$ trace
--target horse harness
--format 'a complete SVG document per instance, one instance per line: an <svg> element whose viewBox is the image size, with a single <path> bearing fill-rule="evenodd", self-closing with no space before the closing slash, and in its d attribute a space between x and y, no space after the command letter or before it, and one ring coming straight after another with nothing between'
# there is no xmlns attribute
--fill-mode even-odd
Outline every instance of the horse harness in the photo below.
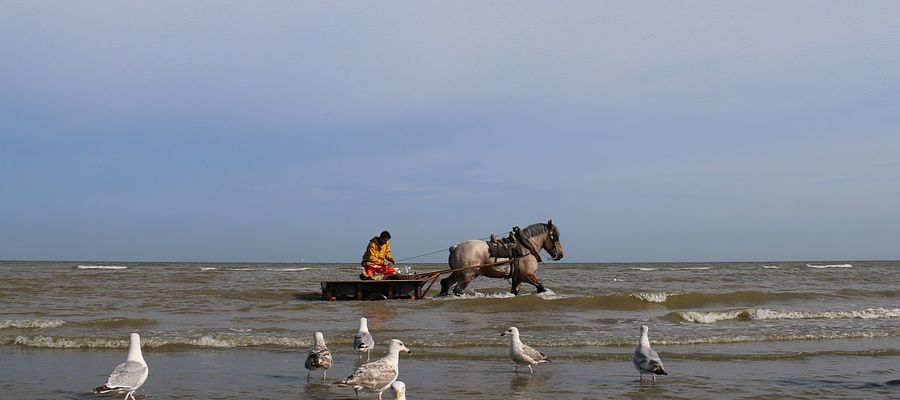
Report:
<svg viewBox="0 0 900 400"><path fill-rule="evenodd" d="M519 259L528 256L529 254L534 255L538 262L542 262L539 250L535 249L530 240L523 235L519 227L515 226L506 238L497 239L494 235L491 235L490 240L486 242L488 246L489 254L497 262L499 258L508 258L512 260L507 278L514 282L519 272Z"/></svg>

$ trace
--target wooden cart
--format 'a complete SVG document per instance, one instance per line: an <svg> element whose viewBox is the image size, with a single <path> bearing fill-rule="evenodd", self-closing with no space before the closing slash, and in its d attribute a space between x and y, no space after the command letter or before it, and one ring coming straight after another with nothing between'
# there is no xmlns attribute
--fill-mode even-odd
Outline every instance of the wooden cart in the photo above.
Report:
<svg viewBox="0 0 900 400"><path fill-rule="evenodd" d="M370 300L405 299L416 300L424 298L431 287L442 274L457 271L512 263L511 259L483 265L471 266L454 270L448 269L411 275L397 275L392 277L395 279L373 280L358 280L324 281L320 282L322 291L322 299L327 301L348 300L355 300L359 301ZM423 288L427 282L428 286Z"/></svg>

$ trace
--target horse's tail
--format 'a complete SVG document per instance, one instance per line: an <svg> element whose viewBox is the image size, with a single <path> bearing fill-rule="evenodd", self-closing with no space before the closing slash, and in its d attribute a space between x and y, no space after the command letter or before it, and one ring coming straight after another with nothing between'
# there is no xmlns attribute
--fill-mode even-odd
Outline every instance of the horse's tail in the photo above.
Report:
<svg viewBox="0 0 900 400"><path fill-rule="evenodd" d="M448 252L449 250L448 261L448 265L452 268L453 268L452 264L453 252L458 246L459 245L453 245L449 247Z"/></svg>

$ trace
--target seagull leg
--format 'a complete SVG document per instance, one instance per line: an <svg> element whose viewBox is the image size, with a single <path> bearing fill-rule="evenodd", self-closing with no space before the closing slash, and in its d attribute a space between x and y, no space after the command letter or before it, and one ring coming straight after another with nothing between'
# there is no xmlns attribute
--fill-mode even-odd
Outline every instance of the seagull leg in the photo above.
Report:
<svg viewBox="0 0 900 400"><path fill-rule="evenodd" d="M515 364L515 373L518 374L518 364Z"/></svg>
<svg viewBox="0 0 900 400"><path fill-rule="evenodd" d="M310 379L311 370L308 370L307 379L308 382Z"/></svg>
<svg viewBox="0 0 900 400"><path fill-rule="evenodd" d="M326 380L327 378L327 370L323 370L323 380Z"/></svg>
<svg viewBox="0 0 900 400"><path fill-rule="evenodd" d="M531 374L533 374L533 370L531 365L529 363L528 367Z"/></svg>

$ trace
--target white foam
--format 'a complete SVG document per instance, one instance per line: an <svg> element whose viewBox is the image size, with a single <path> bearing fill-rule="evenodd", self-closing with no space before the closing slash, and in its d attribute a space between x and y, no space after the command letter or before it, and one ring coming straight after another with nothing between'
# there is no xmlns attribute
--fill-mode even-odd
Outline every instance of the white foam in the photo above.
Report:
<svg viewBox="0 0 900 400"><path fill-rule="evenodd" d="M820 265L806 264L807 267L812 268L820 269L831 268L851 268L854 267L850 264L844 264L824 265Z"/></svg>
<svg viewBox="0 0 900 400"><path fill-rule="evenodd" d="M211 348L242 348L247 347L270 346L293 348L305 347L311 345L308 339L265 336L256 336L206 335L198 337L144 338L142 345L146 348L155 348L165 346L185 346ZM116 338L96 337L58 337L37 335L39 336L21 336L0 338L2 344L12 344L29 347L40 348L128 348L128 341Z"/></svg>
<svg viewBox="0 0 900 400"><path fill-rule="evenodd" d="M43 329L54 328L64 325L65 321L56 319L58 320L4 320L0 321L0 329Z"/></svg>
<svg viewBox="0 0 900 400"><path fill-rule="evenodd" d="M311 270L316 268L308 267L298 267L296 268L268 268L262 269L263 271L278 272L295 272ZM225 268L226 271L259 271L259 269L253 268L242 267L238 268ZM219 268L215 267L201 267L200 270L203 271L208 271L219 270Z"/></svg>
<svg viewBox="0 0 900 400"><path fill-rule="evenodd" d="M283 272L290 272L305 271L313 269L314 268L308 267L302 267L298 268L271 268L265 269L266 271Z"/></svg>
<svg viewBox="0 0 900 400"><path fill-rule="evenodd" d="M79 265L75 268L78 269L99 269L120 270L129 268L127 266L109 265Z"/></svg>
<svg viewBox="0 0 900 400"><path fill-rule="evenodd" d="M708 324L717 322L742 319L747 320L790 320L813 319L883 319L900 318L900 308L895 309L877 308L870 308L863 310L839 311L789 311L762 309L756 309L736 310L720 312L679 312L678 314L681 319L688 322Z"/></svg>
<svg viewBox="0 0 900 400"><path fill-rule="evenodd" d="M65 338L59 337L37 336L32 337L24 336L18 336L13 339L12 344L29 347L42 348L127 348L128 341L117 339L93 339L86 340L82 338Z"/></svg>
<svg viewBox="0 0 900 400"><path fill-rule="evenodd" d="M635 293L630 293L631 296L639 299L645 301L653 303L662 303L666 302L669 295L664 292L639 292Z"/></svg>
<svg viewBox="0 0 900 400"><path fill-rule="evenodd" d="M438 296L432 297L432 300L447 301L460 300L483 299L488 298L495 299L499 299L512 298L517 296L509 292L501 292L489 294L478 292L472 293L465 293L460 295L442 296Z"/></svg>
<svg viewBox="0 0 900 400"><path fill-rule="evenodd" d="M691 311L678 313L680 318L686 322L708 324L714 323L719 321L732 320L738 319L745 311L739 311L713 312L697 312Z"/></svg>
<svg viewBox="0 0 900 400"><path fill-rule="evenodd" d="M644 271L654 271L658 269L656 268L649 268L640 267L636 268L630 268L631 270Z"/></svg>
<svg viewBox="0 0 900 400"><path fill-rule="evenodd" d="M545 300L556 300L560 299L565 298L565 296L559 295L549 289L548 288L545 292L539 293L535 293L534 295Z"/></svg>
<svg viewBox="0 0 900 400"><path fill-rule="evenodd" d="M763 265L762 267L766 269L778 269L781 267L774 265Z"/></svg>

